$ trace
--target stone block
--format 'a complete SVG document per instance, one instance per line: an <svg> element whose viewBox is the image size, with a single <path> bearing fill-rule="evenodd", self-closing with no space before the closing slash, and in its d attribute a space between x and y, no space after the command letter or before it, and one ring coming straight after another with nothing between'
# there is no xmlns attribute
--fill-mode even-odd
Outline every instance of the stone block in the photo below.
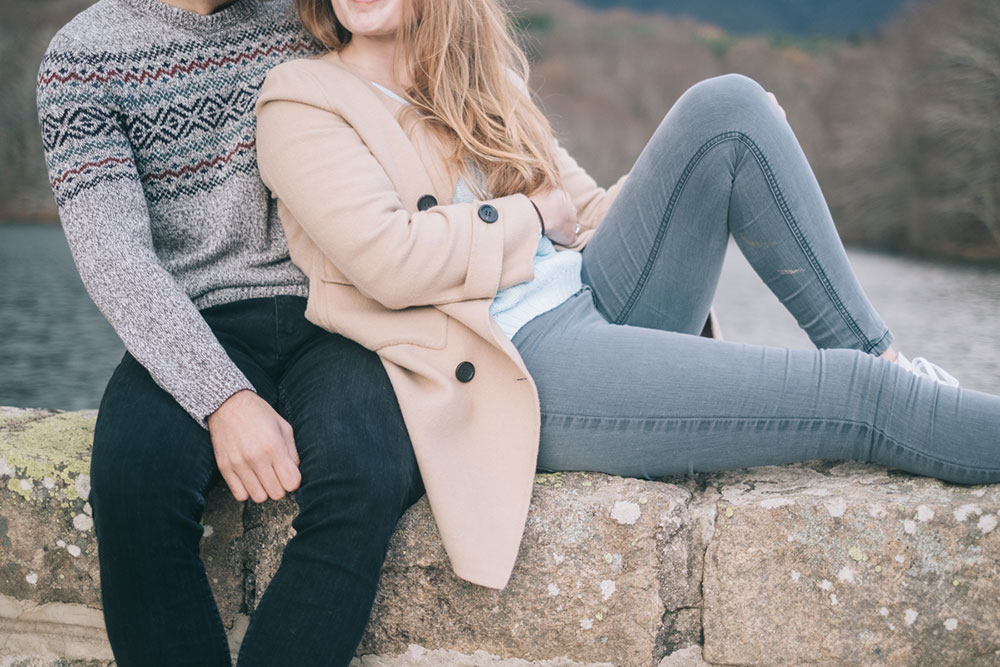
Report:
<svg viewBox="0 0 1000 667"><path fill-rule="evenodd" d="M720 495L715 533L707 552L704 574L704 657L710 663L750 665L948 665L1000 665L1000 516L1000 486L962 486L904 474L873 465L845 463L828 468L772 467L721 475L713 481Z"/></svg>
<svg viewBox="0 0 1000 667"><path fill-rule="evenodd" d="M699 667L703 665L1000 665L1000 485L959 486L866 464L809 462L654 482L583 473L538 475L518 563L506 590L499 592L469 584L453 576L425 498L407 512L392 540L374 610L354 667L442 665L581 667ZM94 414L0 409L0 667L108 667L114 663L103 625L88 473ZM255 606L278 568L297 508L293 494L279 501L237 503L222 483L207 495L202 553L234 656Z"/></svg>
<svg viewBox="0 0 1000 667"><path fill-rule="evenodd" d="M696 524L689 511L690 491L674 485L582 473L538 475L521 550L511 581L503 592L464 583L452 573L425 499L408 513L392 542L373 616L362 649L370 653L395 653L406 649L406 643L471 652L480 649L499 656L539 660L566 658L577 661L651 665L664 654L660 639L664 625L681 628L677 641L687 644L698 641L700 631L689 623L674 623L674 616L699 602L699 576L704 549L695 540Z"/></svg>
<svg viewBox="0 0 1000 667"><path fill-rule="evenodd" d="M690 611L699 604L701 562L704 552L702 524L690 513L690 492L675 485L583 473L538 475L520 555L509 585L502 593L465 582L453 575L425 497L405 514L390 546L371 620L360 650L365 654L396 655L407 651L410 644L470 653L480 650L504 658L539 660L562 659L650 665L665 652L660 640L665 625L672 630L671 640L687 645L699 640L700 626L691 622ZM253 573L257 590L263 590L277 569L282 548L292 532L293 505L285 500L256 509L253 532L260 559Z"/></svg>

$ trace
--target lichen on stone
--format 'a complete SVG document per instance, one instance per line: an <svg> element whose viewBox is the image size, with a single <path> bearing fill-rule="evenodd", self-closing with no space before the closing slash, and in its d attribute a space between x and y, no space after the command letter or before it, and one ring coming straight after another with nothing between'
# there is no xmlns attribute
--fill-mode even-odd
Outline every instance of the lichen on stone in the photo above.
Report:
<svg viewBox="0 0 1000 667"><path fill-rule="evenodd" d="M72 500L81 497L80 489L74 486L81 475L86 475L89 471L95 417L91 412L51 413L27 411L0 418L0 457L3 461L4 474L20 477L47 489L62 485L68 499ZM24 489L15 489L8 481L7 488L28 500L32 495L23 493ZM89 492L89 480L86 484Z"/></svg>
<svg viewBox="0 0 1000 667"><path fill-rule="evenodd" d="M14 477L13 477L8 480L7 487L10 491L22 497L27 500L30 500L31 496L31 488L30 485L26 490L22 484L24 480Z"/></svg>
<svg viewBox="0 0 1000 667"><path fill-rule="evenodd" d="M848 551L849 556L854 560L860 562L869 560L868 558L863 552L861 548L857 546L851 546Z"/></svg>

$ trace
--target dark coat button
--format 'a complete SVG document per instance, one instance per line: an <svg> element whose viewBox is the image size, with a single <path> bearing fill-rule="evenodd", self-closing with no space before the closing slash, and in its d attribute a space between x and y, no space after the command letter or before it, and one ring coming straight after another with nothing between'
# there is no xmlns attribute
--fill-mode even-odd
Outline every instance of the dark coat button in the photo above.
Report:
<svg viewBox="0 0 1000 667"><path fill-rule="evenodd" d="M483 204L478 210L478 214L481 220L487 223L492 223L497 221L500 215L494 206L487 204Z"/></svg>
<svg viewBox="0 0 1000 667"><path fill-rule="evenodd" d="M418 211L425 211L433 207L438 205L438 201L435 196L429 194L425 194L418 199L417 206Z"/></svg>
<svg viewBox="0 0 1000 667"><path fill-rule="evenodd" d="M472 380L475 374L475 366L470 362L464 361L457 366L455 373L458 380L463 383L466 383Z"/></svg>

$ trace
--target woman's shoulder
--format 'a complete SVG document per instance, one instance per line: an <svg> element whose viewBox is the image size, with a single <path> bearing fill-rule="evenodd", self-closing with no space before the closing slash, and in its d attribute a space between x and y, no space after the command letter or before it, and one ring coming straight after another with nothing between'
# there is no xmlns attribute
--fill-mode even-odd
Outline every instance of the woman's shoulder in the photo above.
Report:
<svg viewBox="0 0 1000 667"><path fill-rule="evenodd" d="M362 82L355 74L342 65L336 53L328 53L323 55L289 60L271 69L268 73L261 88L257 107L267 102L278 100L288 100L308 102L321 106L339 106L351 99L351 95L344 95L343 91L348 90Z"/></svg>

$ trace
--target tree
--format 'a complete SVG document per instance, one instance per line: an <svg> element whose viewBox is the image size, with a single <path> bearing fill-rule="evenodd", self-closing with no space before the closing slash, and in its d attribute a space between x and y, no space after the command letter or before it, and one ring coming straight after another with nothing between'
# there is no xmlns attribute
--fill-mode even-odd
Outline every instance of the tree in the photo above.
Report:
<svg viewBox="0 0 1000 667"><path fill-rule="evenodd" d="M919 113L919 142L928 155L940 158L926 160L920 177L927 205L925 212L931 224L934 219L972 227L967 233L986 231L996 248L1000 248L1000 4L993 0L955 0L946 3L953 13L945 31L930 40L932 53L918 89L928 98Z"/></svg>

